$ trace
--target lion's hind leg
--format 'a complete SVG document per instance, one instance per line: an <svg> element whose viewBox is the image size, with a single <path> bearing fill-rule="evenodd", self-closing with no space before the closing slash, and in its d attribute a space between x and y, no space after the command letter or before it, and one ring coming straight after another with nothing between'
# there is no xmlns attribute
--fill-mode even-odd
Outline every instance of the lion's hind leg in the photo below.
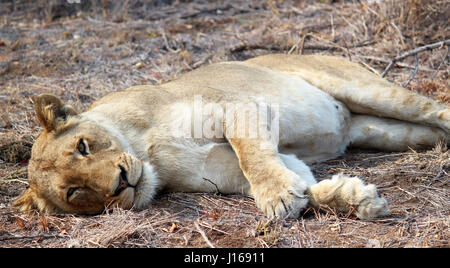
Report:
<svg viewBox="0 0 450 268"><path fill-rule="evenodd" d="M319 67L315 74L308 76L303 73L304 79L317 86L342 102L346 104L350 111L356 113L396 119L403 121L437 127L442 129L450 135L450 107L414 92L398 86L368 71L357 64L341 58L317 57L313 59L319 62L318 66L325 67L323 72ZM340 70L336 71L330 70L330 67Z"/></svg>
<svg viewBox="0 0 450 268"><path fill-rule="evenodd" d="M432 147L436 144L441 141L448 143L450 142L450 135L438 128L402 121L365 115L358 115L352 114L352 119L349 134L350 146L355 147L373 149L388 151L406 151L410 149L427 148Z"/></svg>
<svg viewBox="0 0 450 268"><path fill-rule="evenodd" d="M268 55L249 60L247 64L255 64L268 67L299 76L311 84L326 92L346 105L351 112L396 119L410 122L438 127L450 134L450 108L444 104L440 104L431 99L396 85L367 70L358 64L349 61L343 58L318 55L299 56L295 55Z"/></svg>
<svg viewBox="0 0 450 268"><path fill-rule="evenodd" d="M377 189L374 184L366 184L360 179L356 177L348 177L341 174L333 175L332 179L323 180L318 183L311 186L308 191L310 202L314 207L321 207L325 206L338 211L346 213L352 213L361 219L369 219L387 215L389 211L386 200L379 196Z"/></svg>

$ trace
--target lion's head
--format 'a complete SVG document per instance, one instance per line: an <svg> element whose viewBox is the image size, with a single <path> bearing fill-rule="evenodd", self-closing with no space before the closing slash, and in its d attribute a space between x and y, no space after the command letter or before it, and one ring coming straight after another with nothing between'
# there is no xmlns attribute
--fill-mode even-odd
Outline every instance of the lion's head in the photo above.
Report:
<svg viewBox="0 0 450 268"><path fill-rule="evenodd" d="M124 147L119 138L112 135L111 131L77 113L71 106L65 104L57 97L47 94L42 94L33 99L37 117L43 128L43 132L38 137L33 146L28 168L29 187L13 204L23 210L27 210L35 208L48 213L61 213L94 214L102 212L106 207L117 206L126 209L133 207L141 208L149 203L155 191L155 174L152 167L131 154L124 152Z"/></svg>

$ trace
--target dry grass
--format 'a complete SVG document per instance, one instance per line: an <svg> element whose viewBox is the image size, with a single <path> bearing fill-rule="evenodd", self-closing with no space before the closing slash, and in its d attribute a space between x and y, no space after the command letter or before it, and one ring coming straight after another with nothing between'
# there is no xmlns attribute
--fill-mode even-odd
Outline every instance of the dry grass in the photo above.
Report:
<svg viewBox="0 0 450 268"><path fill-rule="evenodd" d="M80 110L107 93L139 84L157 84L174 79L183 73L205 64L227 60L238 60L269 53L321 54L342 55L380 74L395 56L417 47L450 38L448 16L450 9L448 1L409 0L376 2L338 1L332 4L322 1L123 1L122 5L115 6L113 1L93 1L90 6L47 6L45 1L0 2L0 62L0 247L307 247L449 247L450 203L449 189L450 155L445 145L424 151L396 153L351 150L338 159L312 165L313 171L320 180L339 172L359 176L368 182L377 184L390 205L391 212L388 217L372 221L362 221L330 211L307 210L299 220L266 219L250 199L244 196L204 194L161 194L150 209L143 211L114 210L99 216L43 215L37 212L19 213L10 204L27 186L26 167L31 145L40 128L35 120L29 97L44 92L56 94ZM420 53L418 57L418 71L407 87L446 104L450 102L448 48L444 47ZM387 75L387 79L402 85L406 83L415 67L414 58L410 57L396 64Z"/></svg>

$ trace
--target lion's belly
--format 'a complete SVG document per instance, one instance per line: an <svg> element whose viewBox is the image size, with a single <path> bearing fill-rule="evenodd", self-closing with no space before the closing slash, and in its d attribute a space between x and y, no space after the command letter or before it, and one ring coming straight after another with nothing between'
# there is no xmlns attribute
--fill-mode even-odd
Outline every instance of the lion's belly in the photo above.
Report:
<svg viewBox="0 0 450 268"><path fill-rule="evenodd" d="M348 143L348 134L351 117L349 110L345 105L328 94L313 86L301 78L292 75L288 73L275 73L273 79L280 82L275 85L276 89L271 92L277 92L270 97L275 101L279 103L279 149L281 153L294 154L307 162L319 161L333 158L343 153Z"/></svg>
<svg viewBox="0 0 450 268"><path fill-rule="evenodd" d="M305 101L298 99L286 101L280 111L280 122L279 149L281 153L297 155L301 159L310 162L320 161L333 158L343 153L348 144L348 134L350 122L350 113L345 105L329 96L321 96L322 94L313 95L309 95L309 99Z"/></svg>

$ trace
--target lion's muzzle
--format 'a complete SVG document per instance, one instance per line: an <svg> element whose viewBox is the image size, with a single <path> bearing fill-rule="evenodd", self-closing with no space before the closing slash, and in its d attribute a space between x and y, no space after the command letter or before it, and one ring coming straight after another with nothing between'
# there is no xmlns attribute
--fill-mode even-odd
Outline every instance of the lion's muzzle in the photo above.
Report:
<svg viewBox="0 0 450 268"><path fill-rule="evenodd" d="M114 197L119 195L122 191L129 187L133 188L137 187L135 185L131 185L128 180L127 173L127 172L123 166L119 165L118 166L121 171L119 175L119 182L117 187L113 195Z"/></svg>

